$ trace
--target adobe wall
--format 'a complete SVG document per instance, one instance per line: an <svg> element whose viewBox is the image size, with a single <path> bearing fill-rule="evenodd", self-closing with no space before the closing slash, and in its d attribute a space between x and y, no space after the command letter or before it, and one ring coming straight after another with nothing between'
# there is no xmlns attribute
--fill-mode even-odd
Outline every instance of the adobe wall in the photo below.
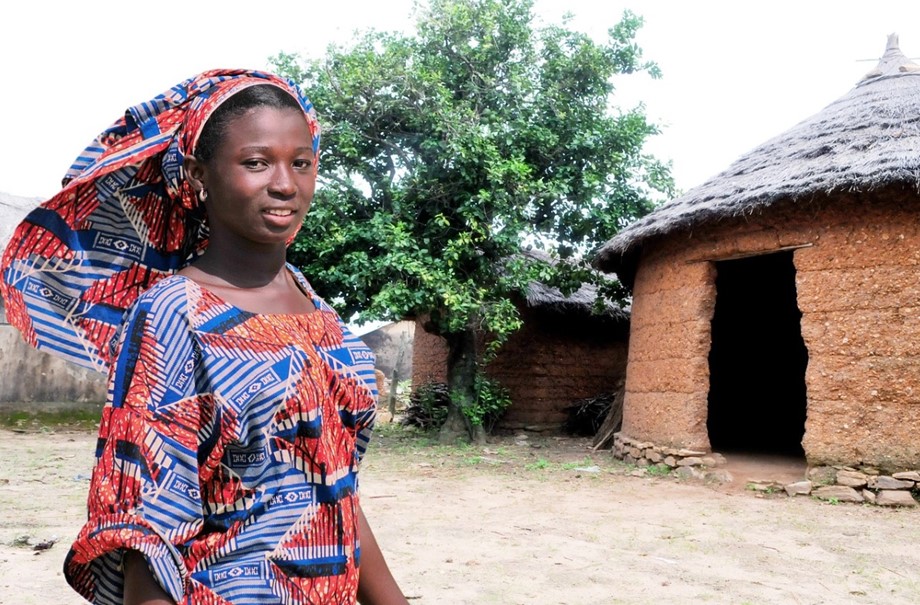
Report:
<svg viewBox="0 0 920 605"><path fill-rule="evenodd" d="M445 339L437 335L427 332L423 327L424 321L420 319L416 321L413 340L412 361L412 386L413 390L427 383L447 383L447 363L448 349Z"/></svg>
<svg viewBox="0 0 920 605"><path fill-rule="evenodd" d="M502 428L526 428L534 430L557 429L568 419L567 408L577 401L613 392L622 382L626 370L627 350L626 326L605 326L598 323L528 309L523 312L525 327L512 336L495 359L485 368L488 374L497 378L509 391L513 403L503 416L499 424Z"/></svg>
<svg viewBox="0 0 920 605"><path fill-rule="evenodd" d="M801 246L794 251L798 305L802 312L801 327L809 358L805 377L808 401L804 449L811 464L872 464L884 469L920 467L920 329L920 224L916 193L895 188L867 194L819 200L801 208L772 209L766 219L753 217L673 236L644 249L635 280L623 429L623 436L668 446L710 450L706 427L710 325L715 303L715 273L713 261Z"/></svg>
<svg viewBox="0 0 920 605"><path fill-rule="evenodd" d="M584 322L552 313L543 313L525 309L522 314L526 326L512 336L495 359L486 367L486 372L508 389L513 403L499 422L500 427L509 429L556 430L568 419L565 408L579 400L611 392L622 381L626 370L627 340L626 326L604 326L594 321ZM413 358L413 389L427 382L446 382L447 349L443 338L425 332L421 326L416 325Z"/></svg>

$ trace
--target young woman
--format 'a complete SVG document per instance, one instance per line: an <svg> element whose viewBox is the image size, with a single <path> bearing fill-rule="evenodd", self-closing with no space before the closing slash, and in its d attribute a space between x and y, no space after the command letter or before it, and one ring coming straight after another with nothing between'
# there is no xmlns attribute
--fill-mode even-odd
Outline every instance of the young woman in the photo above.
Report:
<svg viewBox="0 0 920 605"><path fill-rule="evenodd" d="M357 472L376 412L372 356L284 256L311 204L316 180L319 128L310 104L294 84L267 73L216 70L202 74L131 110L91 146L67 176L64 190L26 219L3 258L3 292L11 316L31 343L109 371L109 395L102 419L89 498L89 517L64 563L67 580L86 598L97 603L259 603L399 605L407 603L385 562L357 499ZM62 334L79 340L79 347L63 343Z"/></svg>

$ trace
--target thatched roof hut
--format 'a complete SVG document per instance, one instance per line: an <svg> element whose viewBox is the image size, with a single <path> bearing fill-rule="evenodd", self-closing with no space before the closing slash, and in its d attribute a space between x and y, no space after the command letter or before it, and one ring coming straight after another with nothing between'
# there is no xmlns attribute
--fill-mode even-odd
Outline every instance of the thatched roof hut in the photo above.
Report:
<svg viewBox="0 0 920 605"><path fill-rule="evenodd" d="M724 171L683 195L664 204L648 215L634 222L600 249L596 263L603 271L618 271L622 279L631 282L637 260L646 241L679 232L691 235L698 226L735 218L746 219L760 214L774 204L791 201L806 205L811 200L838 192L868 192L893 184L902 184L917 188L920 181L920 66L908 59L899 49L897 35L891 34L881 61L851 91L816 114L741 156Z"/></svg>
<svg viewBox="0 0 920 605"><path fill-rule="evenodd" d="M920 330L920 68L904 56L893 34L880 61L851 91L816 114L743 155L725 171L632 224L601 248L595 264L604 271L615 271L634 291L622 438L698 450L754 449L804 455L811 464L868 464L880 468L920 467Z"/></svg>

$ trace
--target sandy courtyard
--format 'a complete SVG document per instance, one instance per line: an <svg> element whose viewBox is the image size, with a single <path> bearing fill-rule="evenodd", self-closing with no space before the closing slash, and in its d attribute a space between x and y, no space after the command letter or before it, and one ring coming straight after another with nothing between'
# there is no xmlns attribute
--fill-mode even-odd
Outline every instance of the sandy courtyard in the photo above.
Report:
<svg viewBox="0 0 920 605"><path fill-rule="evenodd" d="M506 604L575 605L716 603L721 604L920 604L920 511L825 503L808 498L758 494L743 487L744 478L736 478L735 489L720 489L667 477L637 477L606 452L592 453L584 440L534 437L493 439L486 448L441 448L388 429L373 442L362 476L363 505L394 571L411 602L426 605ZM65 584L60 569L67 550L81 523L95 436L89 432L46 431L38 432L0 431L0 604L75 604L84 602ZM57 540L49 550L33 550L36 543Z"/></svg>

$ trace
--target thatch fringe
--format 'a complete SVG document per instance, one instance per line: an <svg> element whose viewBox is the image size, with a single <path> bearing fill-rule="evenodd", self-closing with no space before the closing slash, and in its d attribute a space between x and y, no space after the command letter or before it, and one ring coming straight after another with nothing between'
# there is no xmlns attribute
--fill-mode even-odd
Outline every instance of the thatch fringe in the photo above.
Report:
<svg viewBox="0 0 920 605"><path fill-rule="evenodd" d="M629 320L629 308L609 301L605 305L601 313L596 313L595 304L597 297L597 288L591 284L582 284L577 290L566 296L557 288L538 282L530 282L525 293L525 304L531 308L553 311L564 314L569 313L588 315L594 315L619 322ZM549 255L544 252L536 250L523 251L524 256L537 261L551 264L557 262ZM616 279L611 274L610 279Z"/></svg>
<svg viewBox="0 0 920 605"><path fill-rule="evenodd" d="M632 274L642 245L647 240L727 219L755 215L780 202L807 203L818 196L840 191L865 192L901 182L920 191L920 68L898 50L896 35L892 35L880 64L847 94L818 113L740 157L726 170L680 197L670 201L630 225L601 248L594 263L600 270Z"/></svg>

